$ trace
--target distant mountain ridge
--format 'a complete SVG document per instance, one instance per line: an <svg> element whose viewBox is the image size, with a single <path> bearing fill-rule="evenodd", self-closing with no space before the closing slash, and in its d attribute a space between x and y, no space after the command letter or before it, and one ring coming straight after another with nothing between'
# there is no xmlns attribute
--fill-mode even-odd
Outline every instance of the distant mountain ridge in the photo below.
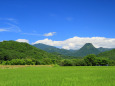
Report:
<svg viewBox="0 0 115 86"><path fill-rule="evenodd" d="M109 51L115 48L107 48L99 47L101 48L97 48L98 50L102 52Z"/></svg>
<svg viewBox="0 0 115 86"><path fill-rule="evenodd" d="M50 53L56 52L63 55L69 55L73 52L75 51L72 50L60 49L53 46L48 45L40 43L38 44L34 44L33 46L37 48L41 49Z"/></svg>
<svg viewBox="0 0 115 86"><path fill-rule="evenodd" d="M99 47L101 48L95 48L92 43L86 43L83 47L78 50L72 50L60 49L53 46L48 45L40 43L32 45L38 48L51 53L56 52L63 55L70 56L82 57L87 55L90 54L96 54L96 55L102 52L111 50L113 48L105 48Z"/></svg>

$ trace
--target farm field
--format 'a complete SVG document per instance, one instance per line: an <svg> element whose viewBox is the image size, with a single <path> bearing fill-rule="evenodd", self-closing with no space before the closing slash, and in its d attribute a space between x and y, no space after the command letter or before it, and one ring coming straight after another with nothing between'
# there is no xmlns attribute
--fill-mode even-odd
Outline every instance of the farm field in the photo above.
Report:
<svg viewBox="0 0 115 86"><path fill-rule="evenodd" d="M0 86L115 86L115 67L113 66L67 66L62 67L44 66L0 66Z"/></svg>

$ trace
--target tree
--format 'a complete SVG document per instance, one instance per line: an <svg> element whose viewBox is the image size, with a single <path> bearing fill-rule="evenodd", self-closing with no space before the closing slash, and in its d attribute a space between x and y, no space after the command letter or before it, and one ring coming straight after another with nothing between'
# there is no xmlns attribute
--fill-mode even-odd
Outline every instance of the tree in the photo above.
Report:
<svg viewBox="0 0 115 86"><path fill-rule="evenodd" d="M86 66L86 64L84 60L85 59L72 59L72 62L73 66Z"/></svg>
<svg viewBox="0 0 115 86"><path fill-rule="evenodd" d="M43 58L42 63L43 65L47 65L52 64L52 60L49 58Z"/></svg>
<svg viewBox="0 0 115 86"><path fill-rule="evenodd" d="M109 64L109 62L107 58L99 57L97 57L96 60L96 65L98 65L105 66Z"/></svg>
<svg viewBox="0 0 115 86"><path fill-rule="evenodd" d="M96 64L96 60L95 62L96 58L96 55L92 54L88 55L84 58L84 59L88 67L89 66L95 66Z"/></svg>
<svg viewBox="0 0 115 86"><path fill-rule="evenodd" d="M65 59L61 61L60 65L63 66L72 66L73 65L71 60L67 59Z"/></svg>

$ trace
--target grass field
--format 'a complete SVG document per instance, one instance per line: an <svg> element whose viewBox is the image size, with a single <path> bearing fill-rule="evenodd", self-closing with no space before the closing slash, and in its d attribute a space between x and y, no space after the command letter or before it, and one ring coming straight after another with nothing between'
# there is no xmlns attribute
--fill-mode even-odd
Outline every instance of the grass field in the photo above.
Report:
<svg viewBox="0 0 115 86"><path fill-rule="evenodd" d="M79 66L73 67L75 66L67 67L61 67L43 66L0 66L0 86L115 86L115 67L113 66L92 66L87 67L85 66L83 67Z"/></svg>

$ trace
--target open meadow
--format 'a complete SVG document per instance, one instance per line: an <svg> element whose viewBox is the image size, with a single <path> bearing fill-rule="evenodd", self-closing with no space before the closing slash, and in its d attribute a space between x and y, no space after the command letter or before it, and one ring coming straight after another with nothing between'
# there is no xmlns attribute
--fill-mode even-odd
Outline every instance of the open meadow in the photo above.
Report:
<svg viewBox="0 0 115 86"><path fill-rule="evenodd" d="M64 67L46 66L0 66L0 86L115 86L115 67L113 66L68 66Z"/></svg>

